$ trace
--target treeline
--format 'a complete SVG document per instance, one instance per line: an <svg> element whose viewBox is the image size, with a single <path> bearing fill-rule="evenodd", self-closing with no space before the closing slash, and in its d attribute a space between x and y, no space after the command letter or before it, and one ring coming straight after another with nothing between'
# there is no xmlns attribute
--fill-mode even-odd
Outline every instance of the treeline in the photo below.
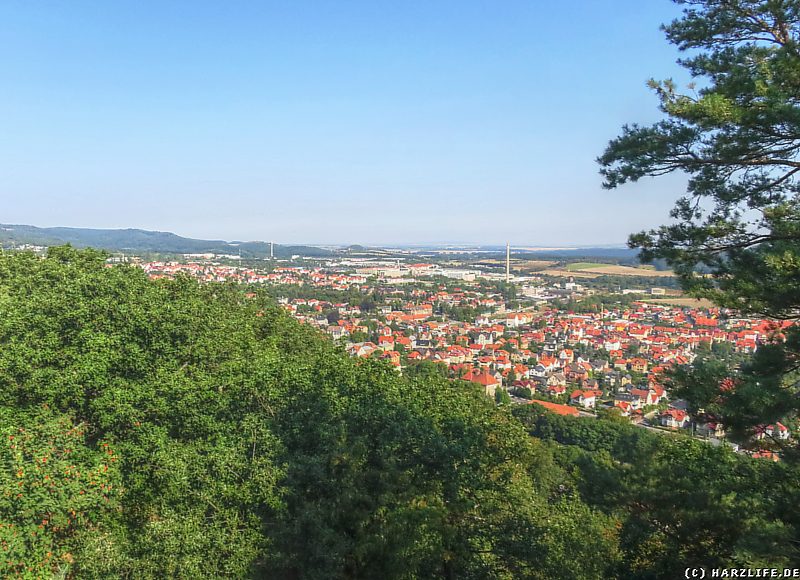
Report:
<svg viewBox="0 0 800 580"><path fill-rule="evenodd" d="M616 308L626 308L631 306L635 302L641 300L641 295L628 294L626 295L619 294L619 295L596 294L576 299L572 298L554 301L553 306L560 310L564 310L579 313L598 313L603 309L608 310Z"/></svg>
<svg viewBox="0 0 800 580"><path fill-rule="evenodd" d="M478 308L464 305L453 305L445 303L437 303L436 308L436 312L438 315L445 316L451 320L474 323L482 311Z"/></svg>
<svg viewBox="0 0 800 580"><path fill-rule="evenodd" d="M606 275L578 280L582 284L599 291L614 292L629 288L640 288L647 291L651 288L658 287L672 289L676 289L680 288L677 278L665 276L654 276Z"/></svg>
<svg viewBox="0 0 800 580"><path fill-rule="evenodd" d="M289 300L302 299L311 299L338 304L343 303L353 306L358 306L364 311L371 311L385 299L380 291L372 289L364 291L356 287L352 287L346 290L340 290L307 285L289 284L281 284L279 285L268 285L259 287L264 294L276 299L285 298Z"/></svg>
<svg viewBox="0 0 800 580"><path fill-rule="evenodd" d="M682 576L687 567L724 568L734 566L796 567L800 558L797 546L800 521L800 488L796 484L800 473L796 465L751 459L724 446L717 446L682 435L658 433L634 426L623 418L597 419L554 415L533 404L515 408L514 414L536 438L549 443L557 465L569 474L565 492L614 519L619 527L620 566L614 575L624 578L673 578Z"/></svg>

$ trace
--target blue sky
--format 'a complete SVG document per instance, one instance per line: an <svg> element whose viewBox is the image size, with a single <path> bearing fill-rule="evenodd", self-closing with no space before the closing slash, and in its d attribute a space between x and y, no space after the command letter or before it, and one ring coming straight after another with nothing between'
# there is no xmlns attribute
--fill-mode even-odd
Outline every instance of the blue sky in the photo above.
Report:
<svg viewBox="0 0 800 580"><path fill-rule="evenodd" d="M257 2L107 2L6 0L0 4L0 222L85 227L136 227L169 231L193 237L316 243L504 243L551 246L622 243L630 232L662 223L683 186L680 176L651 180L610 192L603 191L594 160L625 122L650 122L658 118L657 101L644 84L649 77L684 79L659 26L679 14L670 0L608 0L560 2L444 0L380 2L362 0Z"/></svg>

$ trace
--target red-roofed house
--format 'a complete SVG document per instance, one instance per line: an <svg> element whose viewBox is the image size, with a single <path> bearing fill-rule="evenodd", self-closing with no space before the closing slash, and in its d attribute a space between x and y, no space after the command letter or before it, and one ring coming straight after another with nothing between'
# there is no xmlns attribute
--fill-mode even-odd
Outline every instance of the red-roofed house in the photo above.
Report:
<svg viewBox="0 0 800 580"><path fill-rule="evenodd" d="M490 396L494 396L496 390L500 383L493 375L486 370L479 372L473 372L468 380L483 386L485 393Z"/></svg>
<svg viewBox="0 0 800 580"><path fill-rule="evenodd" d="M614 406L620 410L620 414L625 417L629 416L632 410L631 404L627 402L619 400L614 400Z"/></svg>
<svg viewBox="0 0 800 580"><path fill-rule="evenodd" d="M767 436L774 437L780 440L787 440L790 436L788 428L780 422L776 422L774 425L770 425L766 427L765 432Z"/></svg>
<svg viewBox="0 0 800 580"><path fill-rule="evenodd" d="M673 429L683 428L688 424L689 420L688 414L685 411L677 409L668 409L659 416L661 425Z"/></svg>
<svg viewBox="0 0 800 580"><path fill-rule="evenodd" d="M655 395L651 390L645 389L634 388L629 391L631 395L638 398L641 402L642 406L657 404L657 399Z"/></svg>
<svg viewBox="0 0 800 580"><path fill-rule="evenodd" d="M393 336L382 335L378 337L378 346L385 350L393 350L395 341Z"/></svg>
<svg viewBox="0 0 800 580"><path fill-rule="evenodd" d="M576 390L572 392L570 399L570 403L582 406L587 409L595 407L596 401L596 396L594 391L586 390L587 391Z"/></svg>

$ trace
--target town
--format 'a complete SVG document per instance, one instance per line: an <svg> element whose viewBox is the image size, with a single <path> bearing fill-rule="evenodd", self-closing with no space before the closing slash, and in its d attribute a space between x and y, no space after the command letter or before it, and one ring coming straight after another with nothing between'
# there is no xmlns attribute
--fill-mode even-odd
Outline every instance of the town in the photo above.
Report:
<svg viewBox="0 0 800 580"><path fill-rule="evenodd" d="M125 578L325 580L660 580L725 577L800 577L800 0L700 0L536 2L0 2L4 59L0 263L0 578Z"/></svg>
<svg viewBox="0 0 800 580"><path fill-rule="evenodd" d="M509 266L486 270L474 265L413 262L414 256L319 259L303 258L243 266L230 256L191 255L172 261L135 261L153 279L186 275L206 281L233 281L262 288L298 320L315 327L341 345L353 357L377 357L409 376L428 371L475 383L500 404L536 404L556 414L575 416L618 415L639 426L657 431L680 431L716 444L726 443L725 426L703 412L671 396L663 377L672 367L691 364L698 356L719 357L735 367L737 360L756 351L760 345L780 337L782 326L772 321L740 317L734 312L680 296L674 291L641 285L652 281L648 270L612 279L618 284L609 286L608 275L582 277L593 268L566 263L561 270L552 267L526 275L511 274ZM791 428L778 422L764 426L756 436L765 441L790 439ZM747 450L752 456L779 459L766 445ZM619 267L597 264L593 270L617 272ZM667 285L669 277L656 280Z"/></svg>

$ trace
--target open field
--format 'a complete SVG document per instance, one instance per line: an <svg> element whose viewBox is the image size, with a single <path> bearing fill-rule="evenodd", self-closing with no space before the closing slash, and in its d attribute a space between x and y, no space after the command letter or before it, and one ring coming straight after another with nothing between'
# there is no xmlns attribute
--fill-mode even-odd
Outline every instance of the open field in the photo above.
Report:
<svg viewBox="0 0 800 580"><path fill-rule="evenodd" d="M512 259L510 265L512 271L520 272L539 272L555 265L558 262L546 260L528 260ZM504 268L505 266L505 260L495 259L488 259L479 261L479 264Z"/></svg>
<svg viewBox="0 0 800 580"><path fill-rule="evenodd" d="M583 262L575 262L577 263L568 264L563 268L556 268L545 270L541 273L556 276L595 277L605 275L638 276L665 277L671 277L675 275L670 271L660 271L656 270L651 267L639 267Z"/></svg>
<svg viewBox="0 0 800 580"><path fill-rule="evenodd" d="M682 307L699 308L710 308L716 306L712 302L706 299L699 299L687 297L671 297L667 298L648 298L642 299L642 301L655 304L659 304Z"/></svg>
<svg viewBox="0 0 800 580"><path fill-rule="evenodd" d="M616 265L608 265L600 268L593 268L591 272L600 272L607 275L649 276L658 277L673 277L674 275L672 271L661 271L649 268L641 267L636 267Z"/></svg>
<svg viewBox="0 0 800 580"><path fill-rule="evenodd" d="M564 269L552 268L538 272L541 274L557 277L570 277L588 279L597 278L603 275L602 273L597 273L592 270L575 271L571 271Z"/></svg>
<svg viewBox="0 0 800 580"><path fill-rule="evenodd" d="M534 271L536 272L544 270L553 266L556 262L544 260L519 260L515 262L513 260L511 264L512 269L528 272Z"/></svg>
<svg viewBox="0 0 800 580"><path fill-rule="evenodd" d="M608 264L587 262L577 262L573 263L568 263L565 267L566 270L573 271L577 271L581 270L592 269L600 267L608 266Z"/></svg>

